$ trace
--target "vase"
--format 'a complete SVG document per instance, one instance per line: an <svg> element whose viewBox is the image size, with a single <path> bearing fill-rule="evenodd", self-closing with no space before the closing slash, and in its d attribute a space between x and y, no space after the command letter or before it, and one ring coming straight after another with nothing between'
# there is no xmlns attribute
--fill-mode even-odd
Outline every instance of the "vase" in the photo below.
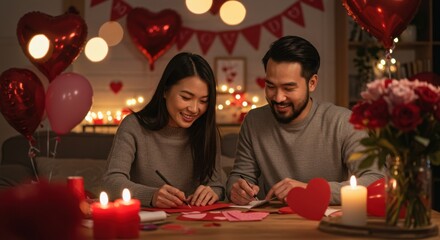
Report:
<svg viewBox="0 0 440 240"><path fill-rule="evenodd" d="M387 160L386 197L386 221L387 225L401 227L411 229L429 226L431 223L431 188L432 184L431 179L431 171L429 158L425 156L415 156L407 154L403 154L399 156L389 156Z"/></svg>

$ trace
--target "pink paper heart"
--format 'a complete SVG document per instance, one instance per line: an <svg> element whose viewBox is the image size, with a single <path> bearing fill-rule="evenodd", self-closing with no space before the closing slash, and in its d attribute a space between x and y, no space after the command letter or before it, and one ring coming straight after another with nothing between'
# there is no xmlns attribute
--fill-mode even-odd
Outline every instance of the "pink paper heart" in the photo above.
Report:
<svg viewBox="0 0 440 240"><path fill-rule="evenodd" d="M287 202L292 211L303 217L307 219L314 220L321 220L328 206L330 200L331 194L330 187L327 181L321 178L313 178L308 184L306 188L297 187L290 190L287 196Z"/></svg>
<svg viewBox="0 0 440 240"><path fill-rule="evenodd" d="M112 91L116 94L121 90L123 86L122 82L118 81L113 81L110 83L110 87Z"/></svg>

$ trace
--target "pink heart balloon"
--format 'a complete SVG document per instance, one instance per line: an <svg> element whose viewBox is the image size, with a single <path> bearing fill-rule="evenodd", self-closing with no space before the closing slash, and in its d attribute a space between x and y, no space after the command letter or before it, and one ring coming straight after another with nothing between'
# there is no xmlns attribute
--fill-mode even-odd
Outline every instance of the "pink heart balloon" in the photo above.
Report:
<svg viewBox="0 0 440 240"><path fill-rule="evenodd" d="M146 9L142 8L134 8L127 14L127 27L129 34L136 46L148 60L150 64L150 69L154 70L154 62L170 48L175 41L177 35L181 27L181 18L177 12L168 9L160 11L159 13L153 13Z"/></svg>
<svg viewBox="0 0 440 240"><path fill-rule="evenodd" d="M39 12L31 12L26 14L19 20L17 28L17 35L20 46L28 59L47 77L50 82L63 71L76 59L83 48L87 35L87 26L84 20L79 15L68 13L55 17ZM33 58L30 54L27 48L30 40L37 34L44 34L50 41L50 50L47 57L38 60Z"/></svg>
<svg viewBox="0 0 440 240"><path fill-rule="evenodd" d="M290 190L287 196L287 202L292 211L303 217L307 219L314 220L321 220L328 206L330 201L331 193L330 187L328 183L325 179L319 178L315 178L310 180L306 188L297 187Z"/></svg>
<svg viewBox="0 0 440 240"><path fill-rule="evenodd" d="M393 39L402 33L418 11L421 0L343 0L343 5L346 9L349 15L363 28L379 40L382 41L385 48L390 49L393 44Z"/></svg>

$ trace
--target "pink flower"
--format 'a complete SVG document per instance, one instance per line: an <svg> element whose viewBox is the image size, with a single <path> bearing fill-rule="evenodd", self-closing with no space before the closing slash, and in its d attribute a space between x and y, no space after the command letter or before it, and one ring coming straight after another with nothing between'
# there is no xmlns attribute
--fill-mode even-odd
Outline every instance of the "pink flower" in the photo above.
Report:
<svg viewBox="0 0 440 240"><path fill-rule="evenodd" d="M362 98L367 101L375 101L382 97L386 92L387 87L390 83L393 80L389 79L378 79L367 84L367 89L361 93Z"/></svg>
<svg viewBox="0 0 440 240"><path fill-rule="evenodd" d="M405 78L404 80L398 81L394 81L388 86L389 92L388 96L385 97L385 100L391 104L393 106L410 103L418 98L413 89L413 84L407 80ZM391 111L394 109L390 109Z"/></svg>

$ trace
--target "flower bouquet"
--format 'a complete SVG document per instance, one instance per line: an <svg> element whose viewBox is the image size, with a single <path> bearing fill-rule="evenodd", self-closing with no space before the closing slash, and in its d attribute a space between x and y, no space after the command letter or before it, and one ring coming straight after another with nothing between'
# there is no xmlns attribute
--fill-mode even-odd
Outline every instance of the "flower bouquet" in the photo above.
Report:
<svg viewBox="0 0 440 240"><path fill-rule="evenodd" d="M353 154L350 158L351 160L363 158L359 168L368 168L377 160L379 168L387 167L386 194L386 223L395 227L398 223L399 213L403 213L405 219L403 223L403 227L410 228L422 227L430 225L431 194L431 178L430 163L440 165L440 88L429 83L416 80L412 81L405 79L398 80L394 79L377 79L367 84L366 90L361 93L362 100L354 106L350 121L356 129L368 131L369 136L361 140L361 144L366 147L361 151Z"/></svg>

